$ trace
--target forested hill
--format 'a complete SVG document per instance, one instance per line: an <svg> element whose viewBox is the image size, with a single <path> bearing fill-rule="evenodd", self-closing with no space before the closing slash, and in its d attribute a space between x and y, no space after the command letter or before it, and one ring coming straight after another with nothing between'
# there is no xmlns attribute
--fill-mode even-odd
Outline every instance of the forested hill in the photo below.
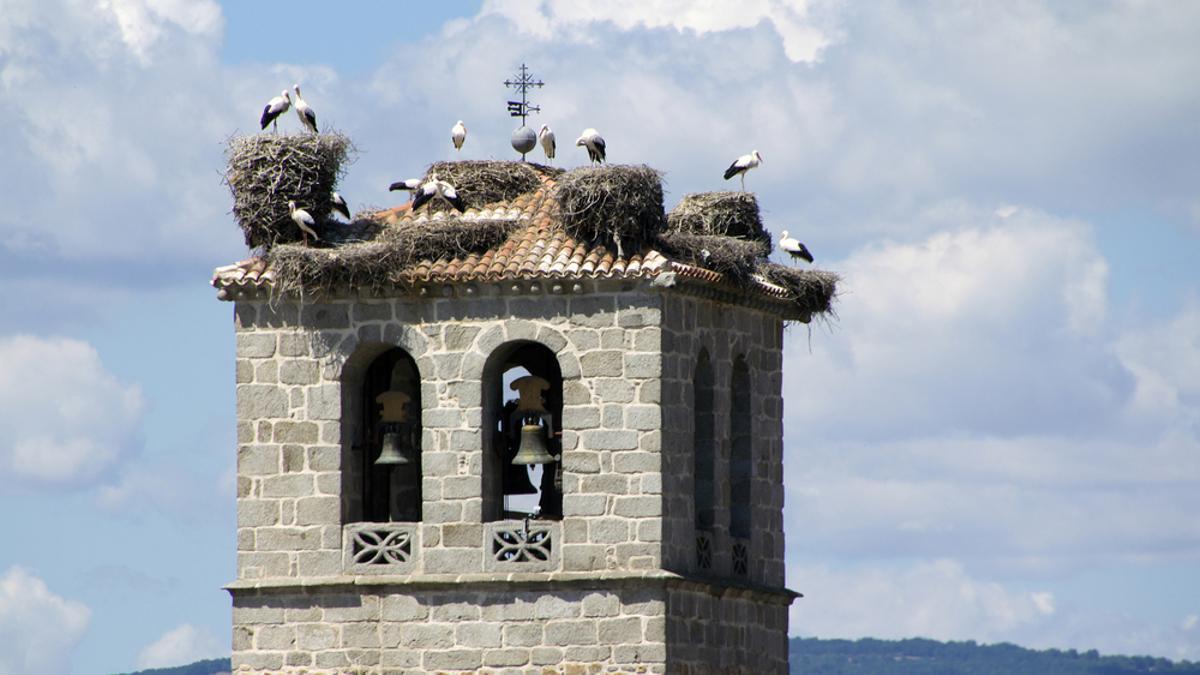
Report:
<svg viewBox="0 0 1200 675"><path fill-rule="evenodd" d="M136 672L127 675L215 675L219 673L229 673L231 669L231 661L228 657L219 659L203 660L186 665L174 667L149 669Z"/></svg>
<svg viewBox="0 0 1200 675"><path fill-rule="evenodd" d="M971 641L946 643L924 639L889 641L866 638L853 641L793 637L790 641L790 672L808 675L875 674L898 675L1033 675L1042 674L1065 675L1128 675L1146 673L1181 675L1200 675L1200 663L1172 661L1160 658L1128 656L1101 656L1095 651L1081 652L1054 649L1037 651L1009 644L981 645Z"/></svg>
<svg viewBox="0 0 1200 675"><path fill-rule="evenodd" d="M946 643L924 639L888 641L867 638L856 640L826 640L811 638L792 638L789 643L791 672L807 675L1015 675L1128 675L1148 673L1175 675L1200 675L1200 663L1173 662L1163 658L1119 656L1101 656L1095 651L1084 652L1052 650L1036 651L1009 644L979 645L972 641ZM231 661L227 658L202 661L185 666L140 671L130 675L212 675L229 671Z"/></svg>

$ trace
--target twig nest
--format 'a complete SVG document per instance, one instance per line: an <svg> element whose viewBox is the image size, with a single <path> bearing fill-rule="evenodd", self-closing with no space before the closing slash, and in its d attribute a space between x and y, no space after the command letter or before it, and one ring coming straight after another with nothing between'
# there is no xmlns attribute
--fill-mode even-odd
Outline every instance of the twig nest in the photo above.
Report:
<svg viewBox="0 0 1200 675"><path fill-rule="evenodd" d="M647 166L614 165L609 166L576 168L558 177L555 195L559 203L563 224L571 236L584 241L599 243L613 242L621 252L623 242L635 243L650 241L666 227L661 173Z"/></svg>
<svg viewBox="0 0 1200 675"><path fill-rule="evenodd" d="M560 170L535 164L514 161L477 160L436 162L427 169L426 179L435 172L439 178L452 184L467 208L482 208L490 204L510 201L520 196L534 191L540 187L539 173L554 173ZM431 208L450 208L441 200L432 200Z"/></svg>
<svg viewBox="0 0 1200 675"><path fill-rule="evenodd" d="M327 220L331 209L331 194L335 189L347 157L354 149L349 139L338 133L283 135L262 133L254 135L231 138L227 150L228 167L225 178L234 198L233 213L244 234L247 246L267 251L279 243L293 242L301 239L301 232L291 219L287 201L294 200L299 208L307 210L319 224Z"/></svg>
<svg viewBox="0 0 1200 675"><path fill-rule="evenodd" d="M668 231L688 233L698 235L716 235L765 242L769 250L771 243L770 233L764 228L756 198L752 193L726 191L687 194L668 216Z"/></svg>
<svg viewBox="0 0 1200 675"><path fill-rule="evenodd" d="M496 247L506 240L521 223L513 220L447 218L432 226L430 222L380 225L377 217L362 216L354 222L374 223L378 229L372 240L346 242L331 248L314 248L293 244L282 244L270 250L267 259L275 273L275 282L279 292L322 296L344 286L379 292L403 281L403 274L418 261L461 258Z"/></svg>
<svg viewBox="0 0 1200 675"><path fill-rule="evenodd" d="M758 263L765 261L770 252L769 245L763 241L742 239L719 235L694 234L683 232L665 232L659 236L659 243L667 254L680 261L722 273L739 280L748 279L754 272Z"/></svg>
<svg viewBox="0 0 1200 675"><path fill-rule="evenodd" d="M832 312L832 302L836 295L836 289L840 278L836 273L819 270L793 268L769 262L758 265L757 272L767 280L787 290L792 301L812 314L823 314Z"/></svg>

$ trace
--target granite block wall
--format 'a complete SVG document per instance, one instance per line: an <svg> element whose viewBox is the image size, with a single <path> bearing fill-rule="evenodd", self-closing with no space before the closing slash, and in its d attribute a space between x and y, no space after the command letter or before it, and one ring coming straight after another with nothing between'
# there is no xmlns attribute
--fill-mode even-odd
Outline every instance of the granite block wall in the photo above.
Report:
<svg viewBox="0 0 1200 675"><path fill-rule="evenodd" d="M238 451L237 579L229 586L234 598L234 667L241 672L783 672L786 668L787 605L792 597L783 591L781 321L768 313L656 288L647 283L590 281L570 284L513 283L432 287L419 296L338 298L315 303L243 298L236 303ZM486 522L490 460L485 456L483 379L490 354L520 340L539 343L555 354L562 373L563 518L541 524L553 537L554 555L531 565L493 560L489 546L495 529L522 525L512 521ZM395 346L406 350L421 371L422 522L380 526L405 536L412 555L405 563L366 570L347 554L347 541L365 526L354 522L357 481L353 479L363 374L374 358ZM714 369L717 450L712 568L697 570L692 500L691 369L701 346L709 352ZM729 536L729 383L733 359L741 353L750 365L754 476L751 538L735 542ZM735 573L731 556L736 546L746 547L746 572Z"/></svg>
<svg viewBox="0 0 1200 675"><path fill-rule="evenodd" d="M304 305L263 300L237 302L238 537L239 579L322 577L343 574L342 531L356 481L344 480L359 407L356 379L375 356L391 346L402 346L415 360L422 376L422 462L423 516L415 574L459 574L484 571L482 373L487 356L503 344L530 339L556 353L563 375L563 518L561 522L561 570L657 569L661 564L662 483L658 459L662 440L659 379L661 368L661 295L649 292L555 293L525 288L524 292L453 289L435 299L342 300Z"/></svg>
<svg viewBox="0 0 1200 675"><path fill-rule="evenodd" d="M770 587L784 586L782 375L782 320L768 312L729 305L702 298L673 294L664 296L662 308L662 414L664 426L677 432L665 435L662 447L664 566L677 571L739 578ZM710 567L704 570L698 562L692 479L694 381L697 356L702 348L708 352L714 379L714 434L716 439L715 484L715 523L709 536ZM751 539L736 541L730 535L730 419L733 396L749 397L752 442ZM732 388L733 362L741 354L749 365L751 391L735 392ZM733 559L736 546L745 546L746 574L735 574Z"/></svg>

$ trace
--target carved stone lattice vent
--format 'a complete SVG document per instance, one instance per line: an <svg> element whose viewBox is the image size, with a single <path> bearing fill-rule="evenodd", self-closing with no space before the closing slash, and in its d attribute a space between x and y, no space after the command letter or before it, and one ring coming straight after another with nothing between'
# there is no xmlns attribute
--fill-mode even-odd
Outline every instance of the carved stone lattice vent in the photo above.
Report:
<svg viewBox="0 0 1200 675"><path fill-rule="evenodd" d="M708 570L712 568L712 552L711 539L709 533L701 532L696 535L696 543L697 565L699 569Z"/></svg>
<svg viewBox="0 0 1200 675"><path fill-rule="evenodd" d="M732 566L735 574L741 576L748 576L748 547L746 543L741 541L734 541L732 549Z"/></svg>
<svg viewBox="0 0 1200 675"><path fill-rule="evenodd" d="M353 564L364 564L377 565L400 564L409 562L412 556L412 532L406 529L361 529L352 531L351 558Z"/></svg>
<svg viewBox="0 0 1200 675"><path fill-rule="evenodd" d="M519 563L524 562L549 562L553 551L553 537L550 529L534 527L530 528L518 527L505 529L495 529L492 534L492 553L495 560L501 562Z"/></svg>

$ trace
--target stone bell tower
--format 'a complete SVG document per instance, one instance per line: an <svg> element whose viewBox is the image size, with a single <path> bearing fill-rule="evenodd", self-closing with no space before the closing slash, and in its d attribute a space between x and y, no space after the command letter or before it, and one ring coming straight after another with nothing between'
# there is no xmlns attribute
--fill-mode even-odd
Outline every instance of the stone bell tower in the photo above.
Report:
<svg viewBox="0 0 1200 675"><path fill-rule="evenodd" d="M554 187L564 174L546 169L530 192L456 213L401 207L371 215L380 232L411 232L500 223L504 235L481 251L450 251L388 268L383 278L329 273L319 294L289 282L287 258L273 254L217 269L213 281L221 299L233 302L236 329L238 442L237 579L227 586L233 597L233 665L235 672L709 672L786 673L787 614L795 595L784 586L782 396L782 330L786 320L807 320L814 308L760 275L741 280L667 253L652 240L614 245L577 240L565 227Z"/></svg>

